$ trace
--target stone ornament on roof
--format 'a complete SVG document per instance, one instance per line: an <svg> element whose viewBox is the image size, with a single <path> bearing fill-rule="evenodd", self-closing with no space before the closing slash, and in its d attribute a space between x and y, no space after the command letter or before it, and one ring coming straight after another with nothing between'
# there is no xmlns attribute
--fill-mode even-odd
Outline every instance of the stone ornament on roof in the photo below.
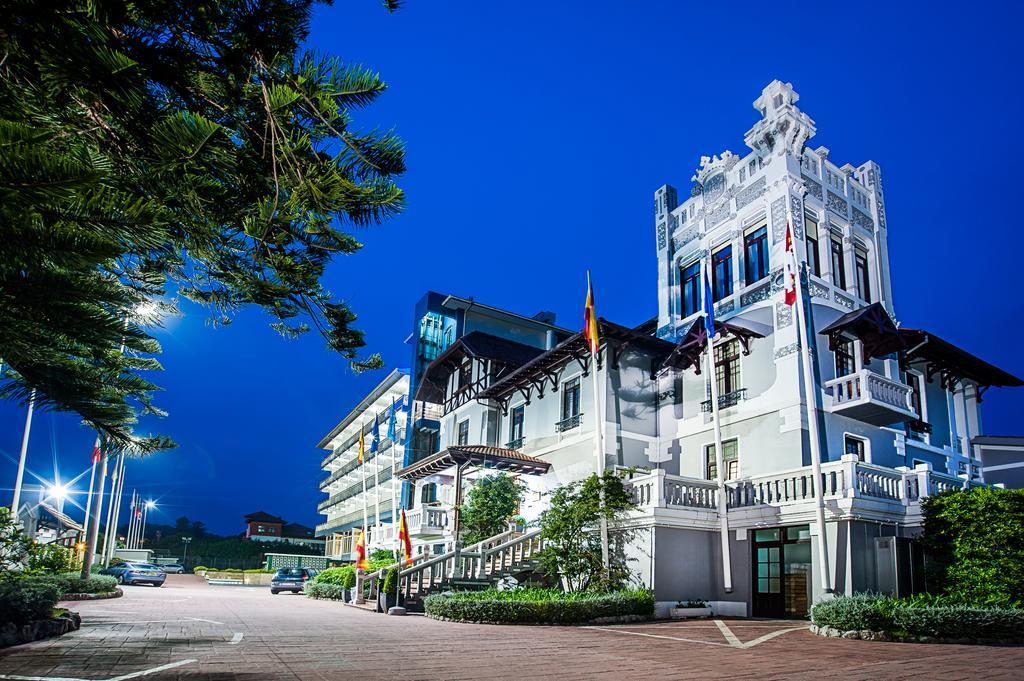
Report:
<svg viewBox="0 0 1024 681"><path fill-rule="evenodd" d="M767 155L774 153L781 155L789 152L798 156L802 154L807 140L815 134L816 130L813 120L795 106L800 97L791 84L775 80L763 89L761 96L754 101L754 108L758 110L762 117L747 133L744 140L748 147L757 152Z"/></svg>

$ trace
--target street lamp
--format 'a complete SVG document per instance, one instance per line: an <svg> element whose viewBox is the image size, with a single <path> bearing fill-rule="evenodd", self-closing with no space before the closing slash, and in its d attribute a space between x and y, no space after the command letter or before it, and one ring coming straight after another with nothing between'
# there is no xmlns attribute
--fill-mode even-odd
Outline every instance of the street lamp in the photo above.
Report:
<svg viewBox="0 0 1024 681"><path fill-rule="evenodd" d="M182 537L181 540L184 546L183 551L182 562L182 566L185 567L186 563L187 554L188 546L193 539L190 537Z"/></svg>
<svg viewBox="0 0 1024 681"><path fill-rule="evenodd" d="M140 539L139 548L144 548L146 524L148 517L148 513L150 509L155 508L156 504L154 500L146 500L144 506Z"/></svg>

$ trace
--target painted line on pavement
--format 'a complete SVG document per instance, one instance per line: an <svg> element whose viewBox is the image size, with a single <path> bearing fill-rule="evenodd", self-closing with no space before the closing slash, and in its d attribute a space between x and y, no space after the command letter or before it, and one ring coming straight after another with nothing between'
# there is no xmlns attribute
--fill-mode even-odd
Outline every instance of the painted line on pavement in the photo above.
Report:
<svg viewBox="0 0 1024 681"><path fill-rule="evenodd" d="M243 633L235 632L229 644L234 645L238 644L243 638Z"/></svg>
<svg viewBox="0 0 1024 681"><path fill-rule="evenodd" d="M110 678L104 681L125 681L150 675L196 662L196 659L187 659L152 668ZM14 681L101 681L99 680L85 679L74 677L30 676L22 675L14 675L0 674L0 679L8 679Z"/></svg>
<svg viewBox="0 0 1024 681"><path fill-rule="evenodd" d="M743 649L748 649L789 632L806 630L805 626L785 628L768 633L745 643L740 640L729 628L725 623L719 620L713 620L719 630L727 642L708 641L658 634L653 634L608 627L590 626L584 628L600 631L682 642L686 642Z"/></svg>

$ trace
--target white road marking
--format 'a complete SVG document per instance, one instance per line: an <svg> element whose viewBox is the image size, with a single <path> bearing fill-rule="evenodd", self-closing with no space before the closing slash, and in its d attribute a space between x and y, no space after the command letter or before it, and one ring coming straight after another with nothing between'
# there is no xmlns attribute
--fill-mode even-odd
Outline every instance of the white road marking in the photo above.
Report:
<svg viewBox="0 0 1024 681"><path fill-rule="evenodd" d="M225 623L221 622L207 619L199 618L189 617L190 620L204 622L214 624L222 625Z"/></svg>
<svg viewBox="0 0 1024 681"><path fill-rule="evenodd" d="M160 620L139 620L117 621L102 621L90 622L88 626L113 625L136 624L165 623L177 623L191 621L197 621L220 625L225 623L206 619L190 617L184 618Z"/></svg>
<svg viewBox="0 0 1024 681"><path fill-rule="evenodd" d="M104 681L125 681L154 674L174 668L196 662L196 659L187 659L152 668L110 678ZM85 679L74 677L59 677L12 675L0 674L0 679L8 679L14 681L100 681L98 680Z"/></svg>
<svg viewBox="0 0 1024 681"><path fill-rule="evenodd" d="M243 633L235 632L229 644L233 645L237 644L241 641L243 637Z"/></svg>
<svg viewBox="0 0 1024 681"><path fill-rule="evenodd" d="M657 634L653 634L606 627L590 626L584 628L614 633L668 640L718 646L731 647L742 649L748 649L789 632L807 629L803 626L786 628L770 632L745 643L739 640L723 621L715 619L714 622L727 642L707 641Z"/></svg>

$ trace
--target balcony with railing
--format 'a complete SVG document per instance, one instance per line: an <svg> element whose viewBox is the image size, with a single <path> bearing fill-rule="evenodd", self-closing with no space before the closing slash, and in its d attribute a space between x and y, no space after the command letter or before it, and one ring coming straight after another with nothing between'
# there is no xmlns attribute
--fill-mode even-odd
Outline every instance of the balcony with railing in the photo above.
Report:
<svg viewBox="0 0 1024 681"><path fill-rule="evenodd" d="M917 420L918 416L911 406L911 388L900 381L888 378L866 368L854 373L828 381L824 384L824 388L831 398L829 409L832 413L842 414L875 425L886 425L909 420Z"/></svg>
<svg viewBox="0 0 1024 681"><path fill-rule="evenodd" d="M583 412L575 415L565 418L555 423L555 428L556 432L561 433L574 429L582 425L583 421Z"/></svg>
<svg viewBox="0 0 1024 681"><path fill-rule="evenodd" d="M719 396L718 401L718 408L722 409L734 406L746 399L747 391L746 387ZM701 411L706 413L712 411L712 400L709 399L701 403Z"/></svg>
<svg viewBox="0 0 1024 681"><path fill-rule="evenodd" d="M511 450L520 450L523 446L525 441L523 437L518 438L514 439L509 442L505 444L505 448Z"/></svg>

